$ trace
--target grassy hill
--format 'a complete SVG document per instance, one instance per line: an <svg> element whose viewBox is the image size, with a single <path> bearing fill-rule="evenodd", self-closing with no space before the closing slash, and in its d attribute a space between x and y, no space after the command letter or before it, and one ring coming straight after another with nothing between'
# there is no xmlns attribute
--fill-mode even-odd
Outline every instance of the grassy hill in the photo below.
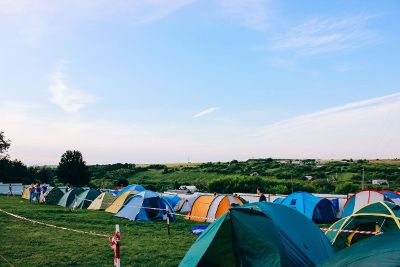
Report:
<svg viewBox="0 0 400 267"><path fill-rule="evenodd" d="M104 234L113 235L115 224L119 224L121 229L121 260L122 266L177 266L189 248L196 238L190 231L191 227L198 224L180 218L171 226L171 235L167 235L166 222L134 222L116 217L112 214L100 211L79 210L75 212L71 212L67 209L57 206L31 204L27 201L23 201L18 197L0 196L0 209L43 222L65 227ZM88 235L56 229L20 220L0 212L0 266L10 266L4 258L14 266L113 266L113 251L110 247L108 238Z"/></svg>
<svg viewBox="0 0 400 267"><path fill-rule="evenodd" d="M109 188L118 185L122 182L141 184L150 189L161 191L178 187L180 185L195 185L203 191L224 193L241 192L254 192L257 186L264 187L265 191L269 193L284 194L300 190L323 193L350 193L362 189L362 176L364 168L364 188L372 188L377 189L388 188L400 191L400 168L397 160L374 161L358 160L326 161L308 160L298 161L263 159L251 159L246 161L217 162L184 164L180 163L164 165L154 164L138 165L130 164L102 165L90 166L92 177L92 182L94 186ZM372 179L385 179L389 181L389 185L377 186L370 185ZM311 180L306 179L306 176L312 176Z"/></svg>

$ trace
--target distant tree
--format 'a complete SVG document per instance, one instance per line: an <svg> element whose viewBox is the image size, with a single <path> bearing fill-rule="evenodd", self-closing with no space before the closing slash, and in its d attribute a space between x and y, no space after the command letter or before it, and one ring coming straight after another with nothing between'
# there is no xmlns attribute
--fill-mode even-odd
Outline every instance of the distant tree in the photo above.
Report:
<svg viewBox="0 0 400 267"><path fill-rule="evenodd" d="M88 168L85 161L83 159L81 152L76 150L72 151L68 150L61 157L61 159L57 168L57 174L59 181L65 184L68 183L73 186L85 186L89 184L89 175Z"/></svg>
<svg viewBox="0 0 400 267"><path fill-rule="evenodd" d="M179 187L180 187L178 182L175 180L174 183L174 187L173 185L174 189L179 189Z"/></svg>
<svg viewBox="0 0 400 267"><path fill-rule="evenodd" d="M4 132L0 131L0 159L3 158L7 158L7 154L6 153L11 144L11 141L5 139Z"/></svg>

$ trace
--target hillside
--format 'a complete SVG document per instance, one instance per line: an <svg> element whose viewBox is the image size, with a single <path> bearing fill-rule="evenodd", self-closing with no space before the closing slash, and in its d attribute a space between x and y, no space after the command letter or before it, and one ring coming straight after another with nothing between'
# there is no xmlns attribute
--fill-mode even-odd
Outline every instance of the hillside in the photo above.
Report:
<svg viewBox="0 0 400 267"><path fill-rule="evenodd" d="M188 164L170 164L166 165L154 164L141 165L127 164L101 165L90 166L93 186L110 188L123 183L136 183L141 184L150 189L161 191L178 187L179 185L190 184L196 185L199 189L204 191L225 193L240 192L254 192L256 187L261 186L268 193L286 194L291 192L300 190L323 193L348 193L362 189L362 178L364 169L364 188L373 188L377 189L388 188L396 190L400 190L400 172L399 161L395 160L373 161L361 160L355 161L351 160L331 161L304 160L300 161L265 159L251 159L246 161L216 162ZM371 185L372 179L379 179L388 180L389 185Z"/></svg>

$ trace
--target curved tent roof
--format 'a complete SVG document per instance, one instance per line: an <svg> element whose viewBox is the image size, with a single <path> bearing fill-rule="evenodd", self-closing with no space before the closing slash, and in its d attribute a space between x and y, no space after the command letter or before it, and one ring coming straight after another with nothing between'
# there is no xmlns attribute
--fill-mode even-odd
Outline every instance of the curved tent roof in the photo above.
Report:
<svg viewBox="0 0 400 267"><path fill-rule="evenodd" d="M182 199L181 199L180 203L178 203L177 211L184 213L189 212L191 211L193 203L200 195L199 193L193 193L195 194L187 195L182 195Z"/></svg>
<svg viewBox="0 0 400 267"><path fill-rule="evenodd" d="M319 265L319 267L351 267L368 266L391 267L398 266L400 262L400 232L397 232L389 234L383 234L378 236L374 236L358 243L337 253Z"/></svg>
<svg viewBox="0 0 400 267"><path fill-rule="evenodd" d="M308 218L312 220L317 223L329 223L335 220L336 216L335 215L335 211L332 203L328 200L319 198L307 192L296 192L289 195L282 200L278 200L278 204L284 205L295 209L306 216Z"/></svg>
<svg viewBox="0 0 400 267"><path fill-rule="evenodd" d="M363 207L367 205L372 203L385 201L389 201L393 202L392 200L380 192L379 191L371 190L365 190L355 193L353 196L349 198L345 204L343 213L342 217L346 217L357 211Z"/></svg>
<svg viewBox="0 0 400 267"><path fill-rule="evenodd" d="M131 190L133 191L126 191L120 195L113 201L111 205L110 205L104 210L107 212L113 213L117 213L124 205L124 204L130 196L135 194L139 192L135 190Z"/></svg>
<svg viewBox="0 0 400 267"><path fill-rule="evenodd" d="M329 242L317 226L298 212L288 207L278 204L263 202L258 202L236 207L231 209L208 227L192 246L186 254L179 266L183 267L190 266L287 266L315 266L335 253Z"/></svg>
<svg viewBox="0 0 400 267"><path fill-rule="evenodd" d="M359 231L384 232L386 236L390 233L400 231L400 206L390 202L375 202L362 208L353 214L338 221L328 228L333 229L337 231L326 231L326 236L331 242L335 249L338 250L345 248L374 235L367 234L355 233L340 232L340 230L355 230Z"/></svg>
<svg viewBox="0 0 400 267"><path fill-rule="evenodd" d="M100 196L100 192L98 190L94 189L88 189L84 191L77 196L77 201L76 208L86 209L99 194Z"/></svg>
<svg viewBox="0 0 400 267"><path fill-rule="evenodd" d="M225 213L234 205L243 205L242 201L238 197L229 195L220 195L216 196L212 195L201 195L195 200L189 213L185 218L193 221L204 222L212 222L221 216Z"/></svg>
<svg viewBox="0 0 400 267"><path fill-rule="evenodd" d="M44 194L45 203L48 204L56 205L60 200L63 197L64 193L62 190L57 187L54 187L52 188Z"/></svg>
<svg viewBox="0 0 400 267"><path fill-rule="evenodd" d="M398 205L400 205L400 193L394 191L385 190L381 191L379 191L387 197L393 202Z"/></svg>
<svg viewBox="0 0 400 267"><path fill-rule="evenodd" d="M117 197L121 195L123 193L127 191L137 191L142 192L140 191L145 191L145 188L143 186L135 184L130 184L132 185L129 185L119 190L116 194Z"/></svg>
<svg viewBox="0 0 400 267"><path fill-rule="evenodd" d="M65 207L72 207L74 203L75 197L76 196L80 194L80 193L84 191L84 189L77 187L79 188L74 188L63 195L61 199L59 200L58 205Z"/></svg>
<svg viewBox="0 0 400 267"><path fill-rule="evenodd" d="M97 196L89 206L87 209L90 210L104 210L112 204L115 198L111 193L107 192L104 192Z"/></svg>
<svg viewBox="0 0 400 267"><path fill-rule="evenodd" d="M152 191L147 190L138 193L132 196L127 200L125 204L119 211L115 216L129 219L135 221L147 221L163 219L167 213L168 209L170 218L175 221L175 217L173 213L173 209L166 200L162 198L156 193Z"/></svg>
<svg viewBox="0 0 400 267"><path fill-rule="evenodd" d="M177 195L165 195L161 197L168 202L173 209L175 211L181 200L181 198Z"/></svg>
<svg viewBox="0 0 400 267"><path fill-rule="evenodd" d="M28 200L30 199L30 195L29 186L27 188L26 186L23 190L22 196L20 196L24 199Z"/></svg>

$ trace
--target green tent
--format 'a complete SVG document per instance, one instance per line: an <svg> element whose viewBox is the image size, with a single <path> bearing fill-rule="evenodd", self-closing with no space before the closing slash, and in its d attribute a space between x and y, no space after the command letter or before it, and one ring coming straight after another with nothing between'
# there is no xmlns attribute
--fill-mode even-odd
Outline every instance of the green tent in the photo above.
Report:
<svg viewBox="0 0 400 267"><path fill-rule="evenodd" d="M326 235L336 250L339 250L350 246L364 239L371 237L375 235L361 233L349 232L342 232L341 230L369 231L378 233L381 232L390 233L400 231L400 206L390 202L375 202L364 207L349 216L342 219L333 224L326 233Z"/></svg>
<svg viewBox="0 0 400 267"><path fill-rule="evenodd" d="M63 196L64 195L63 191L58 188L59 187L54 187L45 193L44 197L46 205L47 204L56 205L60 200Z"/></svg>
<svg viewBox="0 0 400 267"><path fill-rule="evenodd" d="M76 207L74 208L86 209L99 194L100 196L100 192L98 190L94 189L88 189L77 195L77 200Z"/></svg>
<svg viewBox="0 0 400 267"><path fill-rule="evenodd" d="M115 198L111 193L107 192L103 192L94 200L92 202L87 209L92 210L104 210L112 204L115 199Z"/></svg>
<svg viewBox="0 0 400 267"><path fill-rule="evenodd" d="M352 267L365 266L393 267L400 266L400 232L390 233L391 234L386 233L366 239L355 244L348 248L342 250L330 258L319 265L319 267L343 267L348 266Z"/></svg>
<svg viewBox="0 0 400 267"><path fill-rule="evenodd" d="M232 208L207 228L191 247L181 262L179 266L315 266L335 253L329 242L323 233L314 223L302 214L291 208L273 203L260 202Z"/></svg>
<svg viewBox="0 0 400 267"><path fill-rule="evenodd" d="M72 207L72 206L74 203L75 197L85 190L81 188L73 188L73 189L64 194L62 198L59 200L58 204L59 206L68 207Z"/></svg>

